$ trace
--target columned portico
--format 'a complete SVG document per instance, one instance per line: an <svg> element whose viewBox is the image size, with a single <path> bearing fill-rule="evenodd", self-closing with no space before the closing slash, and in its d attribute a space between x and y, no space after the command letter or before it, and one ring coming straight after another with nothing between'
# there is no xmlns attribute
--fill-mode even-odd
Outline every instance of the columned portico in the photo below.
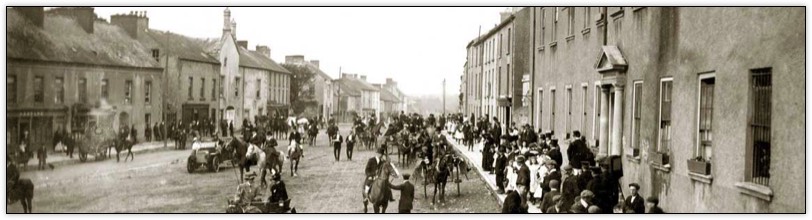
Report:
<svg viewBox="0 0 812 220"><path fill-rule="evenodd" d="M598 158L610 155L621 155L623 147L622 143L623 135L623 103L625 80L625 73L627 65L625 60L616 46L603 46L601 52L595 65L596 70L601 74L600 87L601 87L600 104L600 128L598 144L599 147Z"/></svg>
<svg viewBox="0 0 812 220"><path fill-rule="evenodd" d="M611 155L621 155L622 145L621 146L622 136L622 131L623 129L622 124L623 97L623 93L624 89L622 84L616 84L612 86L614 94L613 109L613 120L611 138Z"/></svg>
<svg viewBox="0 0 812 220"><path fill-rule="evenodd" d="M609 119L609 94L610 90L609 87L601 86L600 107L600 130L598 144L599 148L599 152L598 156L606 156L608 153Z"/></svg>

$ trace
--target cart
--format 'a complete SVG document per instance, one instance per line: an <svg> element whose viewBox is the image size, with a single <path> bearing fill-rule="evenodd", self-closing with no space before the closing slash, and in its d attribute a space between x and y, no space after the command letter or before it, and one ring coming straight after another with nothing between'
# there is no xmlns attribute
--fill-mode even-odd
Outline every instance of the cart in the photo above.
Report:
<svg viewBox="0 0 812 220"><path fill-rule="evenodd" d="M115 130L113 126L115 111L100 109L93 109L88 113L89 119L87 126L84 131L84 137L79 136L75 137L78 143L78 155L81 162L87 161L89 155L93 155L96 161L106 159L108 150L110 147L115 145L116 137Z"/></svg>

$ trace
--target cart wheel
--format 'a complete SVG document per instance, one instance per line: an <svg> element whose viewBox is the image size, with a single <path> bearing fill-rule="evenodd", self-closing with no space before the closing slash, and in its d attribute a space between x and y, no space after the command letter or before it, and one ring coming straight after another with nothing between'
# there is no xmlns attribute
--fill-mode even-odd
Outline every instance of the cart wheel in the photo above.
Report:
<svg viewBox="0 0 812 220"><path fill-rule="evenodd" d="M220 161L219 161L218 157L215 156L210 162L209 165L209 170L215 172L219 172L219 165Z"/></svg>
<svg viewBox="0 0 812 220"><path fill-rule="evenodd" d="M80 162L86 162L87 158L87 153L85 152L80 152L79 155Z"/></svg>
<svg viewBox="0 0 812 220"><path fill-rule="evenodd" d="M190 156L187 161L187 171L192 174L197 166L193 157L191 156Z"/></svg>

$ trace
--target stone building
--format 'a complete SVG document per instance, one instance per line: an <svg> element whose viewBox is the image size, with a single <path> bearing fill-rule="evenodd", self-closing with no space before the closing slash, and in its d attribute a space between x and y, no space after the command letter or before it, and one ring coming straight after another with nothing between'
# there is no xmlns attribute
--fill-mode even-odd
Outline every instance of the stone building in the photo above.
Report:
<svg viewBox="0 0 812 220"><path fill-rule="evenodd" d="M144 125L161 121L162 109L162 67L151 54L150 49L129 36L126 31L97 18L93 8L84 7L74 8L57 8L46 11L41 7L7 8L7 71L6 75L7 131L7 146L17 146L24 131L28 131L34 148L46 146L52 149L51 138L57 128L64 128L68 131L83 131L88 124L92 123L112 129L134 126L138 131L138 141L143 140ZM88 114L91 109L105 109L113 114L102 119Z"/></svg>
<svg viewBox="0 0 812 220"><path fill-rule="evenodd" d="M532 80L531 119L536 128L555 131L556 136L563 141L571 131L580 130L597 155L621 155L624 174L621 185L636 182L642 186L641 195L660 197L660 205L668 212L801 212L805 211L804 164L804 99L804 47L804 12L803 8L737 8L583 7L524 8L526 16L516 18L531 20L518 29L528 30L532 37L519 44L529 45L528 62L517 68L529 68Z"/></svg>
<svg viewBox="0 0 812 220"><path fill-rule="evenodd" d="M221 89L224 95L219 99L221 115L228 123L233 123L235 128L243 128L242 120L256 121L258 117L278 114L287 115L290 104L290 72L279 65L270 58L270 49L265 46L257 45L257 51L248 50L248 41L238 41L236 33L236 22L231 18L230 9L224 9L223 33L219 41L209 45L208 51L218 57L221 64Z"/></svg>
<svg viewBox="0 0 812 220"><path fill-rule="evenodd" d="M380 92L378 88L368 83L365 75L352 74L342 73L341 77L338 80L340 84L339 94L340 100L339 104L342 115L347 115L353 112L361 116L365 116L374 115L379 118L380 110Z"/></svg>
<svg viewBox="0 0 812 220"><path fill-rule="evenodd" d="M169 32L149 28L149 19L145 13L131 12L127 14L111 15L110 22L124 30L132 38L137 40L143 45L148 48L153 58L165 68L163 81L154 83L161 83L163 88L177 88L177 91L160 94L167 102L163 108L165 116L168 121L181 120L185 125L195 121L211 123L219 121L222 114L218 114L220 93L218 91L220 76L220 64L217 59L206 52L207 45L214 41L193 38Z"/></svg>
<svg viewBox="0 0 812 220"><path fill-rule="evenodd" d="M514 93L512 89L514 83L512 79L514 74L511 67L512 58L511 53L513 43L513 23L515 17L512 10L500 13L500 23L486 33L472 40L467 47L468 64L463 79L467 88L464 94L466 104L463 109L463 113L468 116L472 114L477 117L488 115L490 120L494 117L498 118L503 128L510 119L511 101Z"/></svg>

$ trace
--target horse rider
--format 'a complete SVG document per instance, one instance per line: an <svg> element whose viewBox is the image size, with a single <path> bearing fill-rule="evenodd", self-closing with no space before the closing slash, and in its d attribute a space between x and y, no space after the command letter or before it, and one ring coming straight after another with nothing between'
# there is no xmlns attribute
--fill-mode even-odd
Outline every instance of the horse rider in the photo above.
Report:
<svg viewBox="0 0 812 220"><path fill-rule="evenodd" d="M365 172L366 178L364 183L365 187L365 193L368 197L369 193L371 193L372 185L377 177L378 174L384 163L387 163L386 159L384 156L385 152L383 148L378 148L376 152L376 156L369 159L365 168ZM395 201L391 195L390 197L390 201Z"/></svg>

